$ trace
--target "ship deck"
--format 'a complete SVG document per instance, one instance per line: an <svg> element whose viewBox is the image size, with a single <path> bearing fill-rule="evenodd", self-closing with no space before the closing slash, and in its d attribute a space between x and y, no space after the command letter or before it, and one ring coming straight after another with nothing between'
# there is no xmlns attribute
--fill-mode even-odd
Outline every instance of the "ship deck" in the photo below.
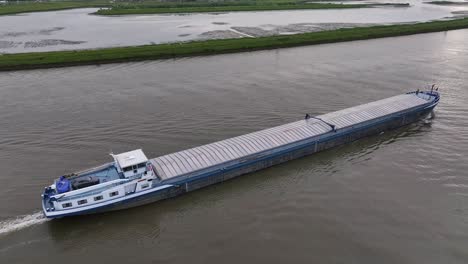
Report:
<svg viewBox="0 0 468 264"><path fill-rule="evenodd" d="M434 97L422 92L404 94L361 105L294 122L224 140L158 157L151 160L158 175L162 180L166 180L183 175L187 175L237 160L242 161L252 155L273 150L278 148L316 137L320 137L336 130L340 130L380 119L387 116L420 107L426 104L430 104Z"/></svg>

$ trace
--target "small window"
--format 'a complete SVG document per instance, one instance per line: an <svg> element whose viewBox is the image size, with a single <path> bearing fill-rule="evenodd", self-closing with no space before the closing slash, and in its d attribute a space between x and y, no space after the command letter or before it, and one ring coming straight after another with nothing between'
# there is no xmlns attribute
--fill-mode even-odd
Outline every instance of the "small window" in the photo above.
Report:
<svg viewBox="0 0 468 264"><path fill-rule="evenodd" d="M88 200L87 202L87 199L82 199L84 200L80 200L76 203L79 205L87 204Z"/></svg>
<svg viewBox="0 0 468 264"><path fill-rule="evenodd" d="M94 197L94 201L98 201L103 200L103 196L101 194L100 196L96 196Z"/></svg>
<svg viewBox="0 0 468 264"><path fill-rule="evenodd" d="M118 191L114 191L114 192L109 193L109 197L117 196L119 193Z"/></svg>
<svg viewBox="0 0 468 264"><path fill-rule="evenodd" d="M146 165L145 163L140 163L139 165L138 163L138 168L142 168L147 166Z"/></svg>
<svg viewBox="0 0 468 264"><path fill-rule="evenodd" d="M149 184L143 184L141 187L141 189L144 189L149 187Z"/></svg>
<svg viewBox="0 0 468 264"><path fill-rule="evenodd" d="M72 206L72 205L71 201L70 203L64 203L62 204L62 208L68 208Z"/></svg>

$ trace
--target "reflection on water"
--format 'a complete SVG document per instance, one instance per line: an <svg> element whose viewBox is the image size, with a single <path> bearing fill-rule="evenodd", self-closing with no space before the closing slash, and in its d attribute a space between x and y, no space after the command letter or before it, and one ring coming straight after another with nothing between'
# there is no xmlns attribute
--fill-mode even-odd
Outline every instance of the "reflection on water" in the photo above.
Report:
<svg viewBox="0 0 468 264"><path fill-rule="evenodd" d="M201 263L222 262L307 263L466 263L468 259L465 246L468 236L467 185L468 113L468 49L466 45L468 29L448 32L267 51L181 59L0 73L0 187L0 221L4 223L40 210L39 192L56 176L109 161L106 153L143 148L149 158L300 119L306 112L316 115L380 99L437 83L441 88L441 102L435 111L436 117L401 129L361 140L308 157L290 162L166 201L128 210L87 217L79 217L24 226L0 235L0 259L13 263L47 263L51 261L72 263L94 262L107 263Z"/></svg>

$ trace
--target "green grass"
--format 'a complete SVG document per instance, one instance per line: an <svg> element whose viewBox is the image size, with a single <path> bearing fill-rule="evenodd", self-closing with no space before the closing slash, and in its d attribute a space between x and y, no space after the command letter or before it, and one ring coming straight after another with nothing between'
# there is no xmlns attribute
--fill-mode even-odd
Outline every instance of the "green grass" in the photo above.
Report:
<svg viewBox="0 0 468 264"><path fill-rule="evenodd" d="M0 15L6 15L31 12L49 11L70 9L79 8L94 7L98 7L111 6L105 2L93 1L91 2L22 2L16 3L16 2L3 5L0 5Z"/></svg>
<svg viewBox="0 0 468 264"><path fill-rule="evenodd" d="M321 3L312 3L278 2L253 2L230 2L208 3L204 3L194 4L196 3L178 4L150 5L131 4L129 5L116 5L111 8L98 10L95 14L102 15L115 15L138 14L150 14L173 13L217 12L248 11L286 10L311 9L341 9L370 7L372 5L364 4L343 4Z"/></svg>
<svg viewBox="0 0 468 264"><path fill-rule="evenodd" d="M446 21L439 21L411 24L343 29L284 36L278 36L254 38L213 40L178 43L101 49L94 50L64 51L33 53L8 54L0 55L0 70L13 70L81 65L160 59L204 55L249 51L318 44L398 36L452 30L457 29L468 28L468 18Z"/></svg>
<svg viewBox="0 0 468 264"><path fill-rule="evenodd" d="M424 2L428 4L441 5L446 5L451 6L449 5L462 6L468 5L468 2L462 2L446 1L433 1L429 2Z"/></svg>
<svg viewBox="0 0 468 264"><path fill-rule="evenodd" d="M323 3L306 3L307 0L241 0L239 1L229 0L218 2L209 2L205 0L198 1L162 2L155 0L146 0L139 2L126 2L126 1L111 3L107 0L90 0L82 1L77 0L73 1L41 2L22 1L18 2L11 2L4 5L0 5L0 15L7 15L30 12L51 11L77 8L100 7L107 7L98 11L94 14L105 15L144 14L171 13L215 12L242 11L290 10L305 9L333 9L356 8L370 7L382 5L403 6L409 6L409 4L398 3L394 4L389 3L377 4L345 4Z"/></svg>

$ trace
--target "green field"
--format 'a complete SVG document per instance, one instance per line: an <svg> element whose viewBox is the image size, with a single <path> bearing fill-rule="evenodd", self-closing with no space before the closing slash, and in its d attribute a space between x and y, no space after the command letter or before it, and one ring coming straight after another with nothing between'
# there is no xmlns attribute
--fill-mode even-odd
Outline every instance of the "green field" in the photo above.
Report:
<svg viewBox="0 0 468 264"><path fill-rule="evenodd" d="M172 13L185 13L208 12L249 11L285 10L312 9L332 9L359 8L370 7L370 5L364 4L343 4L321 3L270 2L261 1L259 2L252 1L250 2L231 2L209 3L199 3L173 4L169 3L149 5L132 4L128 5L116 5L108 9L101 9L94 14L103 15L114 15L137 14L149 14Z"/></svg>
<svg viewBox="0 0 468 264"><path fill-rule="evenodd" d="M30 12L51 11L77 8L98 7L106 8L98 10L95 14L104 15L144 14L171 13L213 12L240 11L255 11L278 10L313 9L333 9L356 8L370 7L382 5L403 6L409 6L409 4L362 4L318 3L306 3L306 0L247 0L235 1L231 0L216 2L209 2L205 0L198 1L160 2L156 0L132 1L128 0L113 2L102 0L89 0L85 1L67 1L45 2L35 2L27 1L11 2L0 6L0 15L6 15Z"/></svg>
<svg viewBox="0 0 468 264"><path fill-rule="evenodd" d="M101 7L110 6L109 4L103 1L102 2L98 1L80 2L68 1L66 2L20 2L16 3L16 2L3 5L0 5L0 15L5 15L23 13L32 12L49 11L71 9L75 8L96 7Z"/></svg>
<svg viewBox="0 0 468 264"><path fill-rule="evenodd" d="M318 44L389 37L450 30L468 28L468 18L446 21L439 21L411 24L384 26L378 26L307 33L294 35L236 39L198 41L179 43L150 45L131 47L110 48L93 50L65 51L32 53L10 54L0 55L0 70L14 70L57 67L92 64L148 60L205 55L249 51Z"/></svg>
<svg viewBox="0 0 468 264"><path fill-rule="evenodd" d="M467 6L468 4L468 2L462 2L446 1L433 1L429 2L425 2L426 4L430 4L446 6Z"/></svg>

